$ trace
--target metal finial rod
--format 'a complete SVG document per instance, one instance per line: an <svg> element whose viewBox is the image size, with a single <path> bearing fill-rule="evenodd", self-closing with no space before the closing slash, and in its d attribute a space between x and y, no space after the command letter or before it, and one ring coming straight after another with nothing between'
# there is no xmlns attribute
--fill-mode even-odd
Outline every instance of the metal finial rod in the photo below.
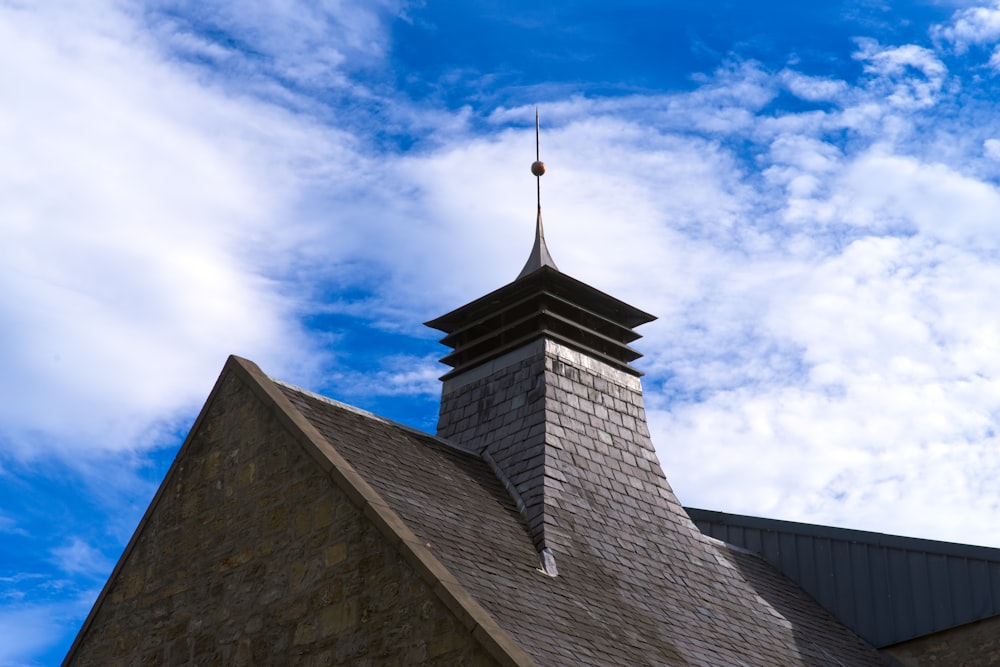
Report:
<svg viewBox="0 0 1000 667"><path fill-rule="evenodd" d="M531 166L532 173L536 176L537 194L537 201L539 214L541 209L540 202L540 176L545 173L545 165L540 160L539 135L539 119L538 108L536 107L535 111L536 147L536 160Z"/></svg>
<svg viewBox="0 0 1000 667"><path fill-rule="evenodd" d="M536 131L536 161L540 161L539 144L539 138L540 134L539 129L539 114L537 106L536 109L535 119Z"/></svg>
<svg viewBox="0 0 1000 667"><path fill-rule="evenodd" d="M536 116L535 120L536 130L536 160L535 164L543 165L540 171L544 174L544 166L540 159L540 138L538 109L536 105ZM536 187L537 189L536 198L539 215L541 210L540 199L540 174L536 174Z"/></svg>

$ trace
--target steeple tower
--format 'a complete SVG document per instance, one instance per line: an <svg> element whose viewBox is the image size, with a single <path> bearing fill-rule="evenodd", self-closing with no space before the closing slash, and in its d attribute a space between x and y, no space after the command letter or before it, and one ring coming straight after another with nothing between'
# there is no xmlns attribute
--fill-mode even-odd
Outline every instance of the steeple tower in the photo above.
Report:
<svg viewBox="0 0 1000 667"><path fill-rule="evenodd" d="M630 364L641 355L629 345L641 336L632 329L656 318L559 271L546 248L539 197L534 244L525 267L514 281L426 324L447 334L440 342L453 349L441 361L453 368L444 375L438 434L480 454L505 483L526 520L545 572L556 575L556 561L573 552L580 521L617 522L620 518L602 517L602 508L629 504L625 497L643 495L641 506L671 506L681 522L686 520L659 467L645 420L639 371ZM537 158L531 170L539 181L545 167ZM651 515L643 520L663 522Z"/></svg>

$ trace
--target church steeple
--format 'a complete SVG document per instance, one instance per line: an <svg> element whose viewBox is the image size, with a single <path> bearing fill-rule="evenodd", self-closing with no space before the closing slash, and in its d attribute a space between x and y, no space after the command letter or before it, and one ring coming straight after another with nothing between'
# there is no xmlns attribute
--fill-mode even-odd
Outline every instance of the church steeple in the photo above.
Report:
<svg viewBox="0 0 1000 667"><path fill-rule="evenodd" d="M646 426L638 371L630 363L642 355L628 345L640 337L633 328L656 318L559 271L546 248L539 199L534 245L525 267L514 281L426 324L447 334L440 342L454 349L440 360L453 368L443 378L438 434L480 453L504 482L524 516L540 556L541 570L555 576L557 558L572 551L573 537L565 531L581 508L600 496L602 505L620 494L622 484L671 499L672 513L684 514L662 476ZM531 170L538 180L545 168L537 158ZM609 521L595 505L594 521Z"/></svg>

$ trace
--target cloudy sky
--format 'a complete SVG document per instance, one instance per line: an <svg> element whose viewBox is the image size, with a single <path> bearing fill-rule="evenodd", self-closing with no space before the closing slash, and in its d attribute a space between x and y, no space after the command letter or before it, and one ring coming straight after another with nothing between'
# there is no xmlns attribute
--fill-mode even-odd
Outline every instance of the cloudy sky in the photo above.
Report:
<svg viewBox="0 0 1000 667"><path fill-rule="evenodd" d="M422 323L514 279L530 250L534 216L534 106L542 118L543 202L549 248L563 271L659 316L638 343L651 428L666 473L682 502L690 506L1000 547L1000 306L1000 107L1000 3L941 0L826 0L505 3L372 1L0 0L0 667L58 664L137 523L230 352L253 359L269 374L427 430L434 430L442 348Z"/></svg>

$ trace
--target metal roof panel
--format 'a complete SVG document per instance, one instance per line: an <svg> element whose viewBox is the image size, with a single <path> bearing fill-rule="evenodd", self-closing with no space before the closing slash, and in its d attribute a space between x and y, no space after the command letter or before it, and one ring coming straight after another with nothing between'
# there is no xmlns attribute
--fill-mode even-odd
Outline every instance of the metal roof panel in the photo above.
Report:
<svg viewBox="0 0 1000 667"><path fill-rule="evenodd" d="M758 554L803 588L842 623L879 648L1000 614L1000 549L906 537L685 508L703 533Z"/></svg>

